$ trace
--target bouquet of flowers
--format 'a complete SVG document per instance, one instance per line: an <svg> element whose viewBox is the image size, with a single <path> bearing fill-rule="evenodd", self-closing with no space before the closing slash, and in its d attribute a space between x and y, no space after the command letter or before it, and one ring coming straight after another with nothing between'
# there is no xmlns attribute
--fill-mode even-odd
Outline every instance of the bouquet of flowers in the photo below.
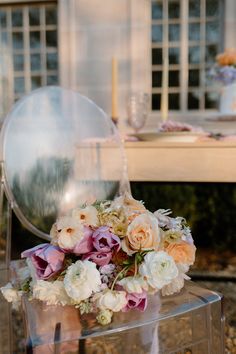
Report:
<svg viewBox="0 0 236 354"><path fill-rule="evenodd" d="M186 273L194 262L196 249L193 243L190 229L187 225L185 219L181 217L172 218L170 210L160 209L153 213L147 210L142 202L135 200L131 195L127 194L110 201L104 201L90 205L85 205L72 211L70 215L61 217L56 221L51 230L51 242L39 245L22 253L22 258L26 257L27 267L22 268L19 285L8 284L0 290L8 301L14 302L19 300L22 294L28 294L29 298L44 301L48 305L72 305L79 309L81 314L95 312L98 323L105 325L111 322L114 311L128 311L135 308L141 311L145 311L147 304L147 295L161 291L163 295L169 295L179 291L184 285L184 280L189 278Z"/></svg>
<svg viewBox="0 0 236 354"><path fill-rule="evenodd" d="M229 85L235 82L236 80L236 50L234 49L227 49L226 51L216 56L216 65L212 68L210 72L210 76L214 79L220 82L224 85Z"/></svg>

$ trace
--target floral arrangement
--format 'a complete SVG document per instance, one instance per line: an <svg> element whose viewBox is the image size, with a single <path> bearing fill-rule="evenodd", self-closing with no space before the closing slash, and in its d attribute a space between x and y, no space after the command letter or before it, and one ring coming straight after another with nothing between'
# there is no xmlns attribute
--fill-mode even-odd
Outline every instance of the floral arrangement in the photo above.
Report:
<svg viewBox="0 0 236 354"><path fill-rule="evenodd" d="M216 65L211 69L210 73L210 77L220 82L224 85L229 85L235 82L236 80L236 50L234 49L228 49L224 52L216 56Z"/></svg>
<svg viewBox="0 0 236 354"><path fill-rule="evenodd" d="M163 122L162 122L159 128L159 132L199 132L199 133L204 131L199 127L196 127L189 124L171 120L169 120L169 119Z"/></svg>
<svg viewBox="0 0 236 354"><path fill-rule="evenodd" d="M81 207L73 210L69 216L64 216L58 219L51 229L51 242L39 245L22 253L22 257L26 258L27 266L21 270L20 281L18 285L9 283L1 289L4 296L10 302L18 301L23 293L28 294L29 298L44 301L48 305L72 305L79 309L81 314L95 312L98 323L105 325L111 322L114 311L128 311L134 308L141 311L145 311L148 299L147 295L161 291L163 295L169 295L179 291L184 285L184 280L189 278L186 273L194 262L196 249L193 243L190 229L182 217L170 217L171 211L160 209L153 213L147 210L143 203L126 194L111 201L105 201Z"/></svg>

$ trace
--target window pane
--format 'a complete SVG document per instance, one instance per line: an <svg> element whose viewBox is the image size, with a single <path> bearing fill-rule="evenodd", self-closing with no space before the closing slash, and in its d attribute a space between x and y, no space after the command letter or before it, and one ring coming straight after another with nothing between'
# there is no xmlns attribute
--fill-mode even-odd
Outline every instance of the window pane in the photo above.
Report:
<svg viewBox="0 0 236 354"><path fill-rule="evenodd" d="M179 41L180 39L180 25L176 24L172 24L170 25L169 26L169 41Z"/></svg>
<svg viewBox="0 0 236 354"><path fill-rule="evenodd" d="M159 94L153 94L152 97L152 109L155 110L160 110L161 95Z"/></svg>
<svg viewBox="0 0 236 354"><path fill-rule="evenodd" d="M24 56L22 55L14 55L13 59L14 65L14 71L23 71L24 69Z"/></svg>
<svg viewBox="0 0 236 354"><path fill-rule="evenodd" d="M153 2L152 3L152 19L162 19L162 5L161 3Z"/></svg>
<svg viewBox="0 0 236 354"><path fill-rule="evenodd" d="M30 32L30 48L34 49L36 48L40 48L40 32L38 31L33 31L35 32Z"/></svg>
<svg viewBox="0 0 236 354"><path fill-rule="evenodd" d="M30 26L39 26L40 24L40 9L35 7L33 7L29 9L29 22Z"/></svg>
<svg viewBox="0 0 236 354"><path fill-rule="evenodd" d="M46 46L49 47L55 47L53 48L57 47L57 31L47 31L46 34Z"/></svg>
<svg viewBox="0 0 236 354"><path fill-rule="evenodd" d="M31 89L35 89L42 86L41 81L41 77L39 76L34 76L36 77L31 77Z"/></svg>
<svg viewBox="0 0 236 354"><path fill-rule="evenodd" d="M168 101L169 99L169 109L172 110L178 110L180 109L179 100L179 94L177 93L172 93L174 94L169 94Z"/></svg>
<svg viewBox="0 0 236 354"><path fill-rule="evenodd" d="M176 2L170 2L169 5L169 18L173 19L181 17L180 16L180 5L179 1L174 1Z"/></svg>
<svg viewBox="0 0 236 354"><path fill-rule="evenodd" d="M200 77L199 79L200 73L200 71L198 70L189 70L189 87L195 86L199 86L200 82Z"/></svg>
<svg viewBox="0 0 236 354"><path fill-rule="evenodd" d="M56 8L46 8L46 25L56 25L57 23L57 12Z"/></svg>
<svg viewBox="0 0 236 354"><path fill-rule="evenodd" d="M5 32L0 32L1 38L1 44L7 44L8 42L8 37L9 39L8 33L4 31ZM13 45L14 47L14 42Z"/></svg>
<svg viewBox="0 0 236 354"><path fill-rule="evenodd" d="M206 25L206 41L209 42L218 42L220 38L220 33L219 22L207 22Z"/></svg>
<svg viewBox="0 0 236 354"><path fill-rule="evenodd" d="M161 87L162 85L162 71L154 71L156 72L152 72L152 86L155 87Z"/></svg>
<svg viewBox="0 0 236 354"><path fill-rule="evenodd" d="M162 26L160 25L153 25L152 28L152 41L155 42L162 42Z"/></svg>
<svg viewBox="0 0 236 354"><path fill-rule="evenodd" d="M179 64L180 62L180 49L178 48L169 48L169 63L172 64Z"/></svg>
<svg viewBox="0 0 236 354"><path fill-rule="evenodd" d="M21 9L16 9L12 10L12 26L15 27L22 27L23 25L23 14Z"/></svg>
<svg viewBox="0 0 236 354"><path fill-rule="evenodd" d="M152 64L155 65L161 65L162 63L162 49L160 48L153 48L152 51Z"/></svg>
<svg viewBox="0 0 236 354"><path fill-rule="evenodd" d="M189 17L200 17L200 0L189 0Z"/></svg>
<svg viewBox="0 0 236 354"><path fill-rule="evenodd" d="M205 94L205 108L208 109L217 109L218 107L219 98L219 94L216 92L208 92L206 93Z"/></svg>
<svg viewBox="0 0 236 354"><path fill-rule="evenodd" d="M191 91L188 95L188 109L190 110L195 109L199 109L199 97L198 93L191 93Z"/></svg>
<svg viewBox="0 0 236 354"><path fill-rule="evenodd" d="M23 33L19 32L14 33L13 31L12 35L13 47L15 49L23 49Z"/></svg>
<svg viewBox="0 0 236 354"><path fill-rule="evenodd" d="M58 77L54 75L51 75L47 77L47 85L57 85L58 83Z"/></svg>
<svg viewBox="0 0 236 354"><path fill-rule="evenodd" d="M47 70L57 70L58 65L57 58L57 53L48 53L47 56Z"/></svg>
<svg viewBox="0 0 236 354"><path fill-rule="evenodd" d="M172 87L178 87L179 85L179 71L173 70L174 71L170 70L169 73L169 86Z"/></svg>
<svg viewBox="0 0 236 354"><path fill-rule="evenodd" d="M206 16L210 17L211 16L215 16L219 15L219 0L206 0Z"/></svg>
<svg viewBox="0 0 236 354"><path fill-rule="evenodd" d="M25 82L23 77L18 77L14 79L14 90L15 94L21 94L25 92Z"/></svg>
<svg viewBox="0 0 236 354"><path fill-rule="evenodd" d="M216 45L210 45L206 46L206 62L209 63L213 63L215 62L215 58L218 53L218 46Z"/></svg>
<svg viewBox="0 0 236 354"><path fill-rule="evenodd" d="M31 54L30 60L31 64L31 71L40 71L41 69L41 58L40 54Z"/></svg>
<svg viewBox="0 0 236 354"><path fill-rule="evenodd" d="M0 10L0 27L2 28L6 28L7 24L7 20L6 11L2 10Z"/></svg>
<svg viewBox="0 0 236 354"><path fill-rule="evenodd" d="M189 47L189 63L191 64L195 64L200 63L200 47L195 47L195 46L193 47Z"/></svg>
<svg viewBox="0 0 236 354"><path fill-rule="evenodd" d="M189 40L192 41L199 41L200 39L200 23L190 23L189 26Z"/></svg>

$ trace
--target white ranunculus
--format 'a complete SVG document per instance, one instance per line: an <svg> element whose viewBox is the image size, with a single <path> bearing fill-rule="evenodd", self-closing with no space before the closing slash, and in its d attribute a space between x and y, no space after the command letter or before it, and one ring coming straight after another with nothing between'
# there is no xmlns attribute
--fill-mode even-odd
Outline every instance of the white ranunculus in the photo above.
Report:
<svg viewBox="0 0 236 354"><path fill-rule="evenodd" d="M118 291L107 289L102 292L98 293L94 295L93 300L98 308L101 310L110 310L114 312L118 312L123 308L126 306L127 302L126 296L126 292L122 291Z"/></svg>
<svg viewBox="0 0 236 354"><path fill-rule="evenodd" d="M168 284L175 278L178 276L178 269L172 257L167 254L166 252L162 251L157 252L153 251L146 254L144 258L144 262L139 266L139 272L144 278L151 287L155 289L160 289L164 286Z"/></svg>
<svg viewBox="0 0 236 354"><path fill-rule="evenodd" d="M122 286L128 293L141 293L145 290L146 292L148 289L148 285L147 283L142 277L138 276L128 276L119 281L118 284Z"/></svg>
<svg viewBox="0 0 236 354"><path fill-rule="evenodd" d="M185 264L177 264L178 272L178 276L172 280L170 284L166 285L162 288L162 296L171 295L175 293L178 292L183 288L184 284L184 280L188 280L191 278L185 274L188 271L189 267Z"/></svg>
<svg viewBox="0 0 236 354"><path fill-rule="evenodd" d="M0 288L0 290L2 293L2 294L7 301L13 303L18 303L21 299L22 292L17 290L18 289L13 288L12 284L11 283L7 283L5 286Z"/></svg>
<svg viewBox="0 0 236 354"><path fill-rule="evenodd" d="M94 206L90 205L84 208L80 208L74 209L72 213L72 217L73 217L79 221L80 223L91 226L98 226L98 212L96 208Z"/></svg>
<svg viewBox="0 0 236 354"><path fill-rule="evenodd" d="M73 217L67 216L63 217L62 217L57 220L56 225L58 231L57 238L57 243L59 247L63 249L70 250L74 248L77 243L83 239L84 235L84 229L83 225L79 222L79 220Z"/></svg>
<svg viewBox="0 0 236 354"><path fill-rule="evenodd" d="M101 283L100 273L96 268L96 264L87 260L83 261L80 260L68 267L64 280L65 289L69 297L71 297L75 303L79 303L83 300L87 299L91 296L93 292L97 292L100 291Z"/></svg>
<svg viewBox="0 0 236 354"><path fill-rule="evenodd" d="M42 280L37 280L37 281L33 286L33 298L36 299L43 301L48 305L66 305L71 304L70 298L68 296L65 290L63 281L59 281L57 280L53 282L46 281Z"/></svg>

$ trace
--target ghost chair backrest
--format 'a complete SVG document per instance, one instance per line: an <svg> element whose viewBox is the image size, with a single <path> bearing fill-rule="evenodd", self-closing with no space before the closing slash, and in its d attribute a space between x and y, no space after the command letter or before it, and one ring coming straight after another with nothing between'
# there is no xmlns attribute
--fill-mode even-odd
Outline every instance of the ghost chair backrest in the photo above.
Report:
<svg viewBox="0 0 236 354"><path fill-rule="evenodd" d="M20 100L13 108L4 122L1 134L1 153L3 180L4 189L11 206L21 223L35 235L48 240L51 226L58 216L67 214L72 208L99 200L113 198L121 188L129 188L126 171L126 161L121 141L117 129L108 116L92 101L76 92L58 87L47 87L34 91Z"/></svg>

